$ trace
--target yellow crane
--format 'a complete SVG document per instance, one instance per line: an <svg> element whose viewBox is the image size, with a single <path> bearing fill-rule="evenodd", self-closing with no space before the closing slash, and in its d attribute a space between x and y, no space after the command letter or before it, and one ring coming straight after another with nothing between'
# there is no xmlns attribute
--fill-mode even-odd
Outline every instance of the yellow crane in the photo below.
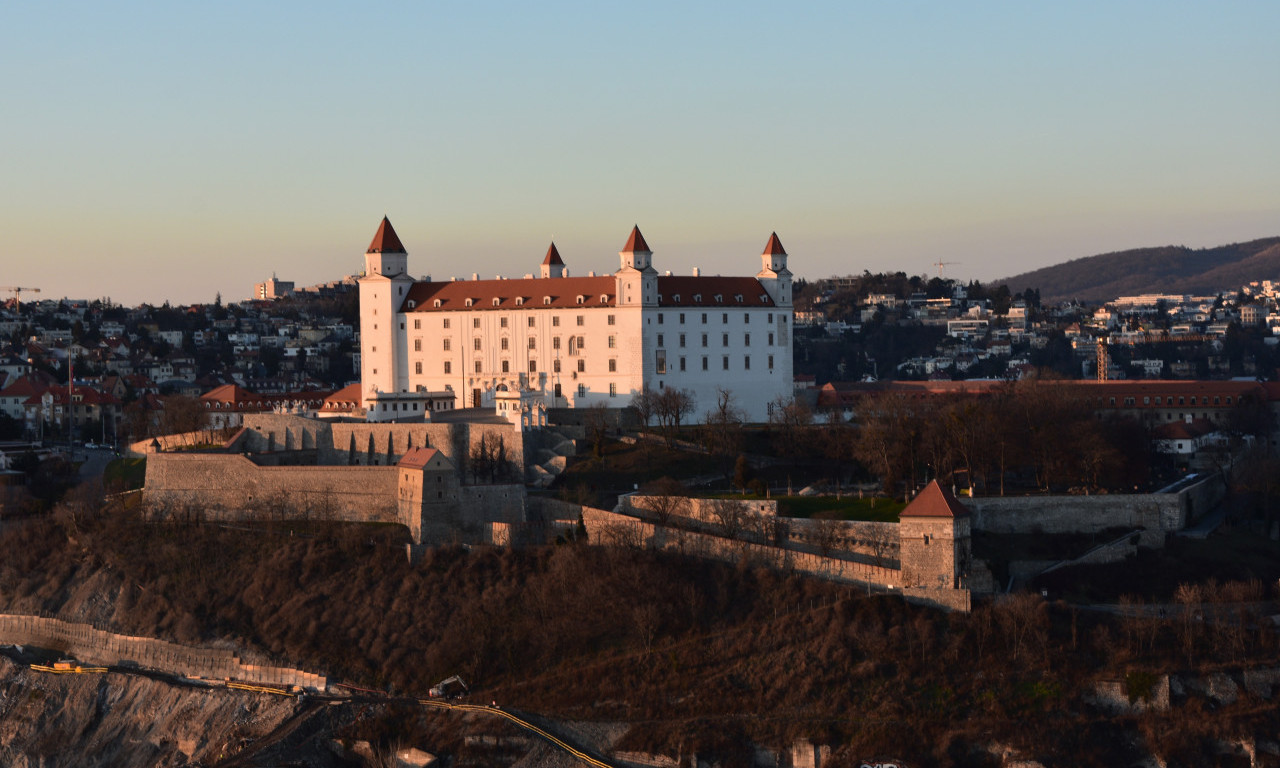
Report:
<svg viewBox="0 0 1280 768"><path fill-rule="evenodd" d="M938 278L942 279L943 269L944 266L961 264L961 262L947 262L939 260L939 261L933 263L932 266L936 266L938 270Z"/></svg>
<svg viewBox="0 0 1280 768"><path fill-rule="evenodd" d="M9 292L14 294L16 306L16 311L20 313L21 305L21 292L26 292L37 293L42 292L40 288L9 286L0 286L0 291Z"/></svg>

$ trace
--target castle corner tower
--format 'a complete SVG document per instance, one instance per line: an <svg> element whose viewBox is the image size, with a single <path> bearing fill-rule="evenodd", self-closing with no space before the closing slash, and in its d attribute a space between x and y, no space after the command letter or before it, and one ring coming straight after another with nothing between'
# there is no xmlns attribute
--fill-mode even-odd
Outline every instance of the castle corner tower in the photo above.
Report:
<svg viewBox="0 0 1280 768"><path fill-rule="evenodd" d="M388 394L408 391L407 336L403 333L401 307L414 280L407 274L407 252L387 217L384 216L366 252L364 274L359 280L362 402L368 413L375 413L379 393Z"/></svg>

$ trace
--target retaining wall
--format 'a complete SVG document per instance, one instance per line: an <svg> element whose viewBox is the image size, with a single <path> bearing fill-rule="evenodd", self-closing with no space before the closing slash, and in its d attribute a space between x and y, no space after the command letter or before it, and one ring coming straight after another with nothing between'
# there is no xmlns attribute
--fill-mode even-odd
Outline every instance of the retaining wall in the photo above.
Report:
<svg viewBox="0 0 1280 768"><path fill-rule="evenodd" d="M398 475L395 467L306 466L259 466L242 455L201 453L152 453L147 461L146 494L148 504L160 510L174 510L195 502L207 508L206 516L211 519L267 519L296 515L352 522L399 522L396 506Z"/></svg>
<svg viewBox="0 0 1280 768"><path fill-rule="evenodd" d="M135 666L179 676L221 680L230 679L251 683L302 687L323 692L328 688L325 676L288 668L246 663L231 650L190 647L150 638L114 634L85 623L66 622L55 618L25 615L0 614L0 643L41 647L59 651L89 663L118 666Z"/></svg>

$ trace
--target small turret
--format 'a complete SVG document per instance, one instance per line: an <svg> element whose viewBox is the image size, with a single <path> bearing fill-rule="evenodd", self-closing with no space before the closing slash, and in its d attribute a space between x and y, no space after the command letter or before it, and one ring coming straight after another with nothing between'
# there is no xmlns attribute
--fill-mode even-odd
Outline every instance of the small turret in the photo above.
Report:
<svg viewBox="0 0 1280 768"><path fill-rule="evenodd" d="M756 276L779 307L790 307L792 302L791 288L792 275L787 266L787 254L775 231L770 237L761 255L762 269Z"/></svg>
<svg viewBox="0 0 1280 768"><path fill-rule="evenodd" d="M366 252L365 265L365 275L384 275L389 277L407 273L407 253L388 219L385 215Z"/></svg>
<svg viewBox="0 0 1280 768"><path fill-rule="evenodd" d="M564 277L566 266L559 254L554 242L552 242L544 259L541 265L541 278L559 278Z"/></svg>
<svg viewBox="0 0 1280 768"><path fill-rule="evenodd" d="M619 254L621 261L621 268L616 272L618 304L622 306L632 305L657 306L657 271L651 266L652 253L638 227L634 226L623 249Z"/></svg>

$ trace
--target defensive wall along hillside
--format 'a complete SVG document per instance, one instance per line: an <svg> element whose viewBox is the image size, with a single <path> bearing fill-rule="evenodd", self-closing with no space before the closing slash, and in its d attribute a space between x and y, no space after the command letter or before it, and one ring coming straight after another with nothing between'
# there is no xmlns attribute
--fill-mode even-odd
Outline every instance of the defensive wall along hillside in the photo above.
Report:
<svg viewBox="0 0 1280 768"><path fill-rule="evenodd" d="M484 441L491 449L500 445L507 461L520 468L524 462L524 442L520 431L507 422L411 423L334 422L287 414L244 414L243 431L230 450L258 453L277 451L315 450L317 464L328 466L370 465L383 466L396 463L410 449L429 446L441 451L464 475L470 458Z"/></svg>
<svg viewBox="0 0 1280 768"><path fill-rule="evenodd" d="M319 691L326 691L327 680L324 676L263 663L247 663L232 650L190 647L150 638L114 634L85 623L70 622L43 616L0 614L0 643L38 647L55 650L89 663L116 666L131 666L168 673L176 676L290 686L295 685Z"/></svg>
<svg viewBox="0 0 1280 768"><path fill-rule="evenodd" d="M319 518L355 522L399 522L397 506L398 476L395 466L261 466L240 454L196 453L156 453L147 458L146 495L149 505L168 510L187 505L198 505L205 516L214 519L245 519L296 514Z"/></svg>
<svg viewBox="0 0 1280 768"><path fill-rule="evenodd" d="M1177 484L1167 491L1148 494L1115 494L1086 496L986 497L965 498L964 503L973 513L972 530L1003 534L1028 533L1058 534L1067 533L1097 533L1108 529L1123 528L1141 529L1141 546L1162 547L1166 534L1183 529L1190 522L1213 509L1225 497L1225 486L1220 476L1212 475Z"/></svg>

